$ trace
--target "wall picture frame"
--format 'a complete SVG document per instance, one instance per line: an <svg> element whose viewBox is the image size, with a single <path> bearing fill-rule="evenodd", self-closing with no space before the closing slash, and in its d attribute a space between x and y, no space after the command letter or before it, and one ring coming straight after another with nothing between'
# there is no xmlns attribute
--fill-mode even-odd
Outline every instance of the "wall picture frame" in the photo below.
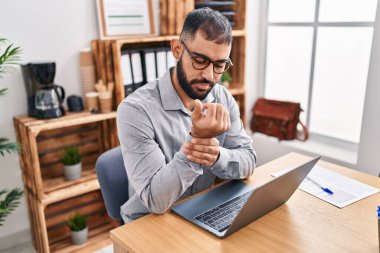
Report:
<svg viewBox="0 0 380 253"><path fill-rule="evenodd" d="M155 35L155 28L153 12L153 0L97 0L98 22L100 37L102 39L113 39L129 37L133 37L150 36Z"/></svg>

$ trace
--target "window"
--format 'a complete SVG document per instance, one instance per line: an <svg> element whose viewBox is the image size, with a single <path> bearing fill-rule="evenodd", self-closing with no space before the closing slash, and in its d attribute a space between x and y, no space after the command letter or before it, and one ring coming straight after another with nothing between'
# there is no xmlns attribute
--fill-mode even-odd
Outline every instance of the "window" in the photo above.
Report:
<svg viewBox="0 0 380 253"><path fill-rule="evenodd" d="M268 0L266 21L265 66L265 96L269 98L294 101L299 101L304 111L300 117L305 121L313 135L354 144L358 144L360 140L360 134L372 41L374 23L377 5L377 0Z"/></svg>

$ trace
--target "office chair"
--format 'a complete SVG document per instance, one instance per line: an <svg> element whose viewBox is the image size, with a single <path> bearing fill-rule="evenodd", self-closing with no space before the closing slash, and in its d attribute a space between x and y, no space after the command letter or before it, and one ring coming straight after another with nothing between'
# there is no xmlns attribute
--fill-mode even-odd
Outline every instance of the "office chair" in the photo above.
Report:
<svg viewBox="0 0 380 253"><path fill-rule="evenodd" d="M120 214L120 207L127 201L129 197L128 192L128 179L124 165L122 154L120 146L104 152L97 160L96 163L96 171L101 191L105 204L107 212L110 217L123 223L122 218Z"/></svg>

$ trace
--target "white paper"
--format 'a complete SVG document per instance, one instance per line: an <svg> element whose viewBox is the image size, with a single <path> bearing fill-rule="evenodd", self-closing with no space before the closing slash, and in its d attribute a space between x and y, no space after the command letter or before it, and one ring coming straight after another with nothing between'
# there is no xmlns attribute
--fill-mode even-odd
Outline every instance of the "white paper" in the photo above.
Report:
<svg viewBox="0 0 380 253"><path fill-rule="evenodd" d="M130 57L129 54L125 54L121 56L121 67L123 79L124 85L129 85L133 83L132 76L130 61Z"/></svg>
<svg viewBox="0 0 380 253"><path fill-rule="evenodd" d="M138 84L143 82L143 77L141 60L140 53L136 52L137 53L132 53L132 61L133 79L135 84Z"/></svg>
<svg viewBox="0 0 380 253"><path fill-rule="evenodd" d="M340 208L342 208L357 201L379 192L380 189L373 187L337 173L320 166L316 165L311 171L298 188L321 199ZM327 193L314 183L307 178L309 177L323 186L329 188L334 194L331 195ZM277 177L287 172L294 168L290 168L272 174L272 176Z"/></svg>
<svg viewBox="0 0 380 253"><path fill-rule="evenodd" d="M105 4L104 8L106 27L106 31L107 35L113 35L136 34L149 34L151 29L150 28L148 1L146 0L108 0L103 2Z"/></svg>
<svg viewBox="0 0 380 253"><path fill-rule="evenodd" d="M148 82L154 81L156 78L156 74L155 57L154 52L148 52L150 53L145 53L145 61L147 81Z"/></svg>

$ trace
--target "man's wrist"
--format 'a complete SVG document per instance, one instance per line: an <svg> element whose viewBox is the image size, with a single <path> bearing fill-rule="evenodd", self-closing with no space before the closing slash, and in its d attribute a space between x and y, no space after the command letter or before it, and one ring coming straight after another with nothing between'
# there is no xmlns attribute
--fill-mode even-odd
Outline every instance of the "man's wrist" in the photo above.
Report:
<svg viewBox="0 0 380 253"><path fill-rule="evenodd" d="M214 138L218 135L205 134L205 135L200 134L196 132L192 131L191 133L190 131L190 135L194 138Z"/></svg>

